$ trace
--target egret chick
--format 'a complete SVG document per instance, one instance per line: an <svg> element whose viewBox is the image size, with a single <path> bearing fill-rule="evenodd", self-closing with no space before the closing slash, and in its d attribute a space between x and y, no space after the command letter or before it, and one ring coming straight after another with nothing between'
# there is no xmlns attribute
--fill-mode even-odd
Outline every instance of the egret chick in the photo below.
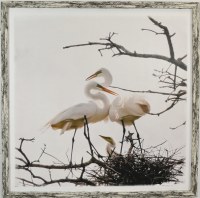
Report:
<svg viewBox="0 0 200 198"><path fill-rule="evenodd" d="M118 153L114 151L116 147L116 144L114 140L113 139L113 138L106 136L98 135L105 140L107 142L106 151L108 155L113 157L114 156L118 156L119 154Z"/></svg>

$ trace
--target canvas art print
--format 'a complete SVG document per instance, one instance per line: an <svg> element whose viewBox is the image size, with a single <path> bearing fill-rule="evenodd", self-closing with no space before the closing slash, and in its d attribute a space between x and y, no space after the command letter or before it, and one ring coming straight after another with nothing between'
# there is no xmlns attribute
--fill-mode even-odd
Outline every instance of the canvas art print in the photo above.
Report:
<svg viewBox="0 0 200 198"><path fill-rule="evenodd" d="M111 191L176 190L189 190L191 173L191 101L192 85L191 81L192 59L192 14L190 9L113 9L39 8L20 8L9 10L9 57L10 133L10 186L13 191L67 191Z"/></svg>

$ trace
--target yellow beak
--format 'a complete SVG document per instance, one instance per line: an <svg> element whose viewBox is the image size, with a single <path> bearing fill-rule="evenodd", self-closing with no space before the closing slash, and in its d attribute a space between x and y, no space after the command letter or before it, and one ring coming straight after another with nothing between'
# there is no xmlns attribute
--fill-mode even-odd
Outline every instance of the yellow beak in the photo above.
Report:
<svg viewBox="0 0 200 198"><path fill-rule="evenodd" d="M100 69L99 71L96 72L87 78L86 81L90 80L97 77L98 75L102 73Z"/></svg>
<svg viewBox="0 0 200 198"><path fill-rule="evenodd" d="M106 141L107 141L107 137L106 136L98 135L105 140Z"/></svg>
<svg viewBox="0 0 200 198"><path fill-rule="evenodd" d="M97 87L99 87L101 90L113 95L119 95L113 91L110 90L98 84Z"/></svg>
<svg viewBox="0 0 200 198"><path fill-rule="evenodd" d="M98 76L95 74L94 74L90 76L85 80L87 81L92 79Z"/></svg>

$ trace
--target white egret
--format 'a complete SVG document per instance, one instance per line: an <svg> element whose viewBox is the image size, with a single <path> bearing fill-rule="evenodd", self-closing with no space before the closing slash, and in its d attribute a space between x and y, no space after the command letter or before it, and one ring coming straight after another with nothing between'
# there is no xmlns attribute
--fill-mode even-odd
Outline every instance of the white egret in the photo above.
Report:
<svg viewBox="0 0 200 198"><path fill-rule="evenodd" d="M121 122L123 127L123 133L121 149L120 153L121 155L124 138L125 132L125 125L129 125L133 124L135 128L137 135L141 152L142 152L139 134L137 130L134 122L141 117L150 112L150 106L148 102L141 96L139 96L135 94L131 94L127 96L119 96L115 98L110 106L109 113L109 117L111 121L116 122ZM106 68L102 68L87 78L86 80L89 80L98 77L104 77L104 82L100 85L107 87L111 85L112 81L112 76L110 72Z"/></svg>
<svg viewBox="0 0 200 198"><path fill-rule="evenodd" d="M119 154L115 152L116 144L114 140L113 139L113 138L106 136L98 135L105 140L106 141L107 141L106 151L108 155L114 157L119 155Z"/></svg>
<svg viewBox="0 0 200 198"><path fill-rule="evenodd" d="M108 99L105 94L99 92L100 90L114 95L118 95L116 93L102 86L95 82L89 82L85 88L85 94L90 98L95 100L99 100L103 103L102 107L99 107L97 103L92 101L90 101L87 103L81 103L73 106L63 111L57 115L51 120L50 119L49 124L53 129L58 130L56 129L61 129L61 134L71 129L75 129L80 128L84 126L84 116L86 116L88 123L94 123L102 120L107 116L108 116L110 104ZM97 90L97 92L92 94L92 90Z"/></svg>
<svg viewBox="0 0 200 198"><path fill-rule="evenodd" d="M95 82L89 82L85 88L85 94L92 99L101 101L103 105L102 106L104 107L99 107L97 103L90 101L87 103L81 103L77 105L75 105L63 111L53 118L48 124L54 129L61 129L61 134L71 129L75 129L74 134L72 140L71 156L70 163L72 163L72 156L75 138L76 130L84 126L85 118L86 116L88 124L89 123L94 123L102 120L106 117L108 116L110 103L108 99L105 94L101 93L100 90L114 95L118 95L116 93L100 85ZM92 94L92 90L97 90L97 92Z"/></svg>

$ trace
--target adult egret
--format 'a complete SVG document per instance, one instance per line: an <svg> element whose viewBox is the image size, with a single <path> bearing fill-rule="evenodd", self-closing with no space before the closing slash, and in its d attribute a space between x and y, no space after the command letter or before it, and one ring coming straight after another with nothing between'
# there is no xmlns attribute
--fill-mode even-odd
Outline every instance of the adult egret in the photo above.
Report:
<svg viewBox="0 0 200 198"><path fill-rule="evenodd" d="M109 102L108 98L104 94L100 92L100 90L114 95L118 95L116 93L100 85L95 82L89 82L85 88L85 94L92 99L96 100L100 100L103 104L100 108L96 102L90 101L87 103L81 103L73 106L60 113L51 120L49 121L49 125L54 129L61 129L61 134L71 129L75 129L74 134L72 140L71 156L70 163L72 163L72 157L73 149L75 138L76 130L84 126L84 121L85 117L87 118L87 122L90 123L94 123L100 121L104 119L108 116L110 103ZM92 94L92 90L97 90L97 92Z"/></svg>
<svg viewBox="0 0 200 198"><path fill-rule="evenodd" d="M108 99L105 94L104 94L98 91L103 91L114 95L118 95L116 93L102 86L95 82L89 82L85 88L85 94L90 98L96 100L94 101L100 100L102 103L102 107L99 107L97 103L92 101L90 101L87 103L81 103L73 106L63 111L57 115L51 120L50 119L49 124L54 130L61 129L61 134L62 134L66 131L73 129L75 129L75 130L84 126L84 116L86 116L88 123L94 123L102 120L107 116L108 116L110 104ZM97 90L97 92L92 94L92 90Z"/></svg>
<svg viewBox="0 0 200 198"><path fill-rule="evenodd" d="M139 119L141 117L150 112L150 106L148 102L142 97L135 94L130 94L132 95L124 96L119 96L115 98L110 106L109 113L109 117L111 121L116 122L121 122L123 127L123 134L121 148L120 155L122 151L122 150L125 132L126 132L125 125L131 125L133 124L136 131L139 144L142 153L140 138L139 134L135 125L135 120ZM111 85L112 81L112 76L110 72L106 68L102 68L87 78L86 80L89 80L98 77L104 77L104 82L100 85L107 87Z"/></svg>
<svg viewBox="0 0 200 198"><path fill-rule="evenodd" d="M119 154L115 152L116 144L114 140L113 139L113 138L106 136L98 135L105 140L107 142L106 151L108 155L114 157L119 155Z"/></svg>

